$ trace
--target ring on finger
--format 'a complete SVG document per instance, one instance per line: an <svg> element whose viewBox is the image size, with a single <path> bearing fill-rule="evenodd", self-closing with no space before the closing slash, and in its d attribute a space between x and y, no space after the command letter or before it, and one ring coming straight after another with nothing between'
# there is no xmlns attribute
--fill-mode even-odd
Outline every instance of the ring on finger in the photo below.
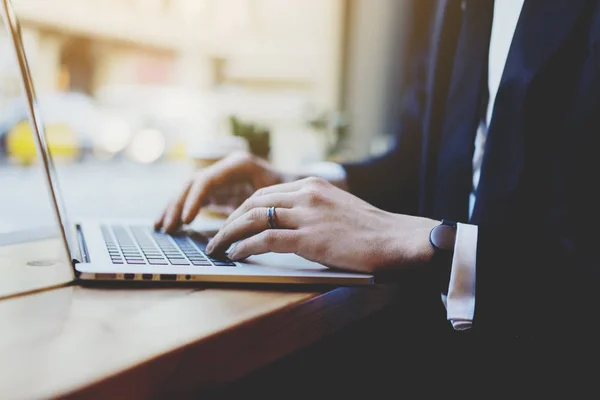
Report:
<svg viewBox="0 0 600 400"><path fill-rule="evenodd" d="M276 219L277 221L276 207L269 207L268 210L268 216L267 220L269 228L272 229L277 229L277 224Z"/></svg>

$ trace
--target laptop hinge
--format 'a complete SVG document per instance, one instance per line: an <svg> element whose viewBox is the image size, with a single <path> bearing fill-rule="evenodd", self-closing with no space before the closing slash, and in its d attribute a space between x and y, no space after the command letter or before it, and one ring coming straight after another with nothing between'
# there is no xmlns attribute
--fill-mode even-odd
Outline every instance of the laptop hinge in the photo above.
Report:
<svg viewBox="0 0 600 400"><path fill-rule="evenodd" d="M81 225L75 224L76 231L79 254L72 254L74 264L81 263L89 263L90 259L88 251L86 242L83 233Z"/></svg>

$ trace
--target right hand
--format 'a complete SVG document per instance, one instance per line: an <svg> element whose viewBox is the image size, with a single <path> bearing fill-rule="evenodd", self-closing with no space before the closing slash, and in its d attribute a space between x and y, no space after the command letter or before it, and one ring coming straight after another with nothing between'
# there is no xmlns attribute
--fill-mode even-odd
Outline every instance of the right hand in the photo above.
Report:
<svg viewBox="0 0 600 400"><path fill-rule="evenodd" d="M240 205L255 191L261 188L284 182L284 175L274 170L270 164L263 160L246 153L235 153L223 159L208 167L195 172L191 179L187 182L182 192L163 212L154 225L155 229L162 229L166 232L174 232L184 224L190 224L197 215L202 207L209 205L230 206L232 211Z"/></svg>

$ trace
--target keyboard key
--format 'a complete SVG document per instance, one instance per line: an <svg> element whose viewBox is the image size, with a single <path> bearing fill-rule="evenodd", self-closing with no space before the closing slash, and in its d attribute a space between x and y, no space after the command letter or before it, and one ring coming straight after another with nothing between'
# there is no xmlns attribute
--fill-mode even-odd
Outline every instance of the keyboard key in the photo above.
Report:
<svg viewBox="0 0 600 400"><path fill-rule="evenodd" d="M172 265L190 265L190 264L187 260L183 259L180 260L178 259L175 260L169 259Z"/></svg>
<svg viewBox="0 0 600 400"><path fill-rule="evenodd" d="M215 262L229 262L232 260L230 260L225 256L208 256L207 254L207 257L210 261Z"/></svg>
<svg viewBox="0 0 600 400"><path fill-rule="evenodd" d="M199 255L200 256L189 256L187 257L191 260L207 260L207 258L203 256Z"/></svg>
<svg viewBox="0 0 600 400"><path fill-rule="evenodd" d="M222 261L216 261L214 262L213 262L215 266L234 266L236 265L232 262Z"/></svg>
<svg viewBox="0 0 600 400"><path fill-rule="evenodd" d="M133 264L144 265L147 263L143 260L126 260L127 264Z"/></svg>
<svg viewBox="0 0 600 400"><path fill-rule="evenodd" d="M172 247L161 247L161 250L164 252L178 252L178 250L176 248Z"/></svg>
<svg viewBox="0 0 600 400"><path fill-rule="evenodd" d="M212 264L207 260L193 260L191 261L192 265L197 266L212 266Z"/></svg>
<svg viewBox="0 0 600 400"><path fill-rule="evenodd" d="M169 265L169 263L165 260L157 260L151 259L147 262L151 265Z"/></svg>
<svg viewBox="0 0 600 400"><path fill-rule="evenodd" d="M180 252L173 250L163 250L162 253L166 255L172 255L181 254Z"/></svg>

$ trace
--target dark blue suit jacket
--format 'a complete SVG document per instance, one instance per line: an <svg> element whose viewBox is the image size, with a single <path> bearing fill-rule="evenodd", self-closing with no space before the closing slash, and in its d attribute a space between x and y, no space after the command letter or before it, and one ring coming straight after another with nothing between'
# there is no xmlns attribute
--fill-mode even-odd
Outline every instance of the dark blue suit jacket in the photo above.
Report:
<svg viewBox="0 0 600 400"><path fill-rule="evenodd" d="M471 222L479 226L476 273L476 302L474 333L515 336L577 333L583 335L599 323L600 271L600 137L600 2L592 0L525 0L498 92L489 129L476 204ZM381 208L398 213L431 216L435 168L461 18L460 0L439 1L431 23L432 29L408 94L409 101L403 111L397 144L387 155L365 163L346 165L350 190L360 197Z"/></svg>

